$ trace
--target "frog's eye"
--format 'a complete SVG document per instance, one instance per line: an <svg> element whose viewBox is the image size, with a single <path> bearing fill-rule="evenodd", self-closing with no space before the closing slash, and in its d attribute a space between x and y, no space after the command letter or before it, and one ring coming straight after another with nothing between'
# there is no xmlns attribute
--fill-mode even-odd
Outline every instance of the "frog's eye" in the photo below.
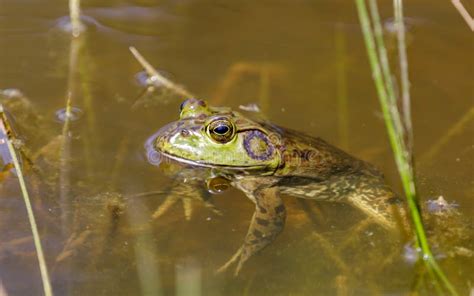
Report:
<svg viewBox="0 0 474 296"><path fill-rule="evenodd" d="M214 140L219 143L226 143L232 140L235 134L235 128L232 122L226 118L218 118L209 123L207 127L207 132L210 137Z"/></svg>

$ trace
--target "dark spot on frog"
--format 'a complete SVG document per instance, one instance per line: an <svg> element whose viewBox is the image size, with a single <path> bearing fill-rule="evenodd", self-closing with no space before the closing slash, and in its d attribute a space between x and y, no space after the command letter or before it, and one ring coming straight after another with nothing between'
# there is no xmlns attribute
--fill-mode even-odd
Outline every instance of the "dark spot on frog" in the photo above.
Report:
<svg viewBox="0 0 474 296"><path fill-rule="evenodd" d="M275 208L275 212L278 214L282 213L283 211L284 213L285 207L284 205L280 205L276 207Z"/></svg>
<svg viewBox="0 0 474 296"><path fill-rule="evenodd" d="M387 200L387 203L392 204L399 204L403 201L400 198L395 196L396 197L392 197Z"/></svg>
<svg viewBox="0 0 474 296"><path fill-rule="evenodd" d="M196 131L200 131L198 130L203 129L199 126L192 126L187 128L189 129L187 130Z"/></svg>
<svg viewBox="0 0 474 296"><path fill-rule="evenodd" d="M274 223L275 226L279 228L283 228L284 224L284 222L279 220L275 220Z"/></svg>
<svg viewBox="0 0 474 296"><path fill-rule="evenodd" d="M256 218L256 223L263 226L267 226L269 223L267 220L260 218Z"/></svg>
<svg viewBox="0 0 474 296"><path fill-rule="evenodd" d="M258 238L262 238L263 237L263 233L260 231L255 229L253 232L253 235Z"/></svg>

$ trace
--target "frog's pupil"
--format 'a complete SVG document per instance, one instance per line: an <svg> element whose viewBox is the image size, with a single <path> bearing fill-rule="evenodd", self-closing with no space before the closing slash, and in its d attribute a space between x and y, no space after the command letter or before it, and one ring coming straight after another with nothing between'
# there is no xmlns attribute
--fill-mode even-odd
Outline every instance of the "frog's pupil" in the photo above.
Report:
<svg viewBox="0 0 474 296"><path fill-rule="evenodd" d="M226 134L229 130L229 127L225 125L219 125L221 126L217 126L214 130L215 133L222 135Z"/></svg>
<svg viewBox="0 0 474 296"><path fill-rule="evenodd" d="M179 110L182 111L187 100L183 101L180 105Z"/></svg>

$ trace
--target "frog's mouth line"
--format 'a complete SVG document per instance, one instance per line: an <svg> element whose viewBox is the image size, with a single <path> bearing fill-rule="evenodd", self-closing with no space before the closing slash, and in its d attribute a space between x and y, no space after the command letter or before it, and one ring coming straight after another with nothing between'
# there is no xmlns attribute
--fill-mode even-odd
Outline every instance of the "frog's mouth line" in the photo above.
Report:
<svg viewBox="0 0 474 296"><path fill-rule="evenodd" d="M195 166L211 168L216 167L234 170L252 170L250 171L258 170L265 170L269 167L266 165L252 165L244 166L246 165L236 166L230 165L216 164L200 161L196 161L180 157L166 152L160 151L156 151L165 157L181 163L183 163Z"/></svg>

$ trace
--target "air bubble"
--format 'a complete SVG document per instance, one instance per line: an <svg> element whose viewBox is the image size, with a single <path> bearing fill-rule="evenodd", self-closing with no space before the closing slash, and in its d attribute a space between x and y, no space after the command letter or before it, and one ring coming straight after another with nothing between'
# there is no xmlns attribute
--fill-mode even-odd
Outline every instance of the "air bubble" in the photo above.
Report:
<svg viewBox="0 0 474 296"><path fill-rule="evenodd" d="M96 29L98 25L97 21L91 17L83 15L81 15L80 18L80 24L78 28L78 32L75 32L76 34L80 34L88 30L92 29ZM57 27L61 30L68 33L72 33L73 29L70 17L69 16L66 16L59 18L56 24Z"/></svg>
<svg viewBox="0 0 474 296"><path fill-rule="evenodd" d="M56 111L56 117L59 121L64 122L67 120L71 122L78 121L82 116L83 115L83 111L79 108L75 107L71 107L69 111L65 108Z"/></svg>
<svg viewBox="0 0 474 296"><path fill-rule="evenodd" d="M135 78L138 84L141 86L147 87L152 86L157 87L161 87L163 86L160 79L157 78L157 76L151 76L145 71L141 71L135 74ZM165 79L170 79L170 74L164 71L158 70L158 72L161 76L167 78Z"/></svg>

